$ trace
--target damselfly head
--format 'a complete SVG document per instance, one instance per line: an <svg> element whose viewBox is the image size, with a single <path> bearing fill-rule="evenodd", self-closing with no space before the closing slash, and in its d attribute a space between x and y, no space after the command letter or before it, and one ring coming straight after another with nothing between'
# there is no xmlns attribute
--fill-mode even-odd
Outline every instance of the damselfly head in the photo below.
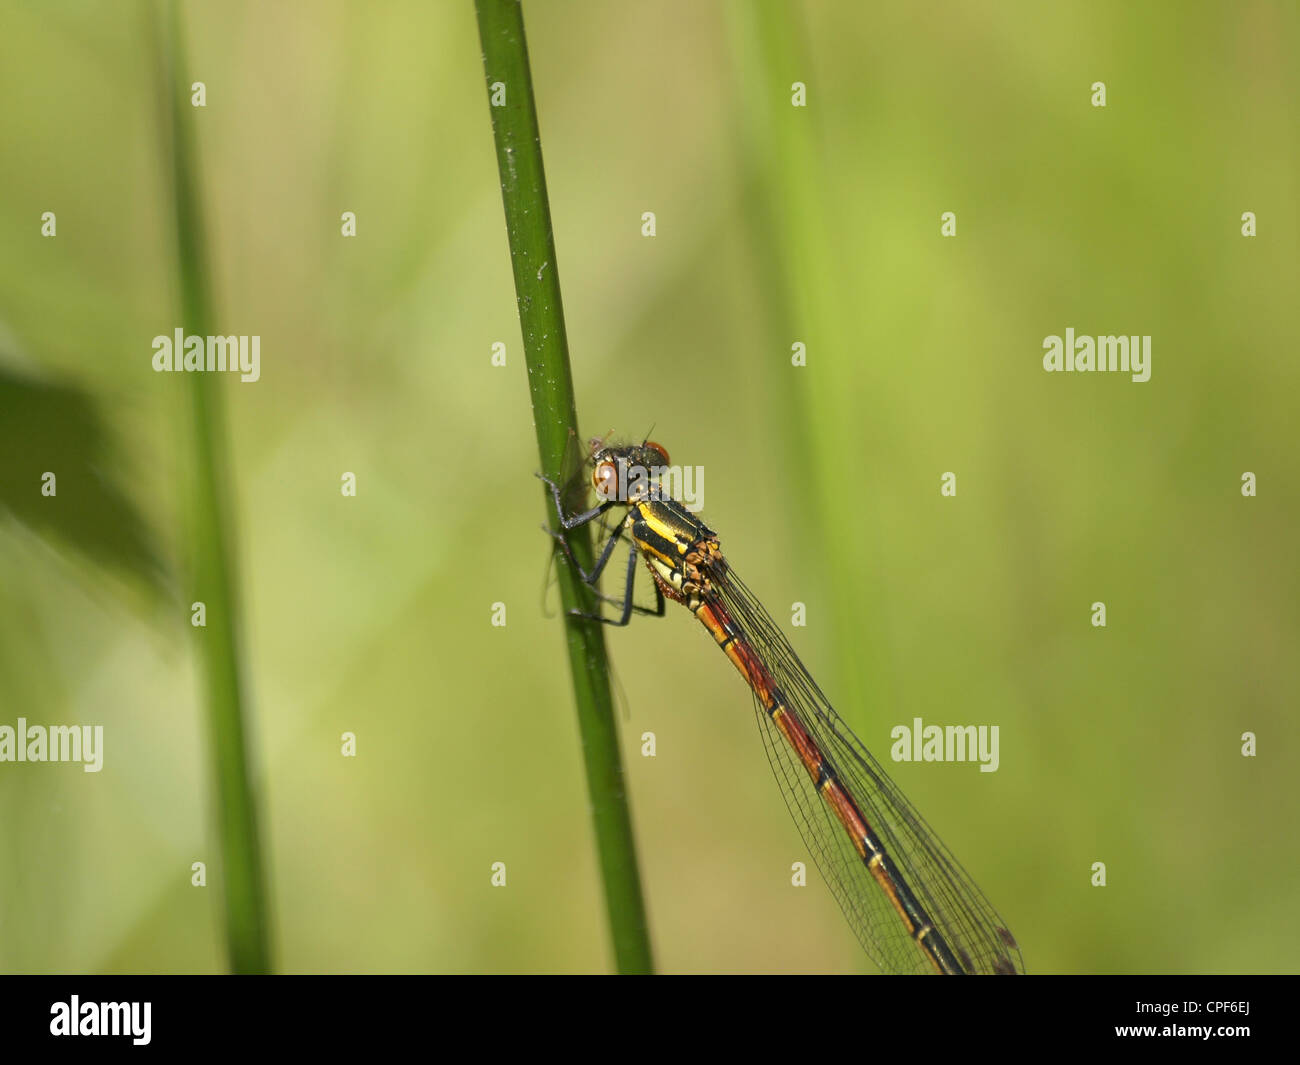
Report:
<svg viewBox="0 0 1300 1065"><path fill-rule="evenodd" d="M592 485L598 497L605 500L618 498L619 468L619 463L617 459L607 456L605 452L598 452L594 457L595 464L592 475Z"/></svg>
<svg viewBox="0 0 1300 1065"><path fill-rule="evenodd" d="M592 485L600 499L630 502L652 495L661 472L671 463L665 447L651 440L639 444L606 443L607 438L592 440Z"/></svg>
<svg viewBox="0 0 1300 1065"><path fill-rule="evenodd" d="M670 459L667 451L663 446L654 441L646 440L641 447L658 455L661 465L666 466L670 465Z"/></svg>

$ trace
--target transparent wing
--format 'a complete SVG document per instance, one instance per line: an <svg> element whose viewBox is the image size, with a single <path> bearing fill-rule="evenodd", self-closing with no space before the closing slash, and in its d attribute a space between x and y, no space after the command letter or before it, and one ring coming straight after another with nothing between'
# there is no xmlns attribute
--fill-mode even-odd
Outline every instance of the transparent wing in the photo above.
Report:
<svg viewBox="0 0 1300 1065"><path fill-rule="evenodd" d="M729 567L722 563L709 572L711 590L776 681L784 701L810 735L884 847L887 855L965 971L975 973L1024 972L1020 949L994 908L821 692L773 620ZM885 971L900 973L934 973L934 968L923 951L909 936L901 918L856 851L846 832L820 795L814 782L756 697L755 706L768 756L792 815L821 872L867 954Z"/></svg>

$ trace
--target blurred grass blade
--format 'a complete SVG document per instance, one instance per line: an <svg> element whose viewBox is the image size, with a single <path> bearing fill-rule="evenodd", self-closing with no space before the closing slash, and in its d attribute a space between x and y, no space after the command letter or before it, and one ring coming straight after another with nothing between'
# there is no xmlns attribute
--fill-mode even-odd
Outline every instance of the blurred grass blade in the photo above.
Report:
<svg viewBox="0 0 1300 1065"><path fill-rule="evenodd" d="M517 0L476 0L489 100L541 466L548 477L559 480L568 441L577 432L576 411L536 113L521 10ZM574 608L594 613L597 603L570 565L557 566L592 815L616 962L620 973L650 973L653 964L611 697L602 625L569 616ZM591 535L585 526L569 535L574 554L585 568L592 564ZM542 490L554 523L553 500Z"/></svg>
<svg viewBox="0 0 1300 1065"><path fill-rule="evenodd" d="M0 367L0 509L44 537L48 535L79 550L100 565L119 569L138 577L154 596L163 595L165 570L143 517L111 474L119 465L104 418L90 395L81 389L20 376ZM42 477L54 473L56 494L42 495Z"/></svg>
<svg viewBox="0 0 1300 1065"><path fill-rule="evenodd" d="M796 385L780 396L783 412L794 406L800 416L773 418L774 424L786 427L786 441L804 475L794 485L803 494L802 505L793 509L819 529L857 526L864 537L875 537L880 524L871 492L846 500L837 472L842 454L880 453L865 437L880 418L862 419L856 406L858 394L833 367L851 362L856 381L871 381L872 358L845 358L860 347L860 333L855 330L857 309L876 297L845 286L849 261L835 237L837 221L828 206L829 175L819 130L825 108L820 105L821 87L806 31L806 10L777 0L732 0L727 9L742 112L738 115L749 172L758 175L756 193L761 221L759 262L765 265L765 305L780 309L784 325L813 352L819 368L799 372ZM834 623L830 627L847 692L858 706L892 705L896 695L880 649L889 646L881 614L863 614L858 604L843 596L831 596ZM826 572L857 572L859 547L831 537L824 546ZM812 102L807 108L793 108L790 93L796 80L811 84ZM852 245L857 254L868 254L868 245L861 239Z"/></svg>
<svg viewBox="0 0 1300 1065"><path fill-rule="evenodd" d="M226 379L204 373L188 373L178 386L189 389L194 442L192 490L189 501L188 536L192 552L192 599L206 603L207 626L193 629L201 667L216 781L217 820L223 881L227 943L231 968L238 973L270 972L270 935L255 801L252 792L245 735L243 669L239 654L237 578L231 531L235 523L228 486L222 400ZM156 7L155 33L161 78L160 97L165 103L164 140L170 150L183 329L189 335L215 335L205 233L197 185L198 163L189 114L189 82L185 70L179 9Z"/></svg>

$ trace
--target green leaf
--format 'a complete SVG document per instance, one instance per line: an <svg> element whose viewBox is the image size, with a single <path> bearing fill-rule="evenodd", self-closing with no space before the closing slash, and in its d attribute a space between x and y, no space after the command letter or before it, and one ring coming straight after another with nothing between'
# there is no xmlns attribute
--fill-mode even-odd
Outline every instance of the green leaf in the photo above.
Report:
<svg viewBox="0 0 1300 1065"><path fill-rule="evenodd" d="M20 376L0 367L0 509L41 536L61 541L104 566L125 571L142 580L152 592L162 594L165 572L146 523L121 485L121 463L102 415L90 395L77 388Z"/></svg>

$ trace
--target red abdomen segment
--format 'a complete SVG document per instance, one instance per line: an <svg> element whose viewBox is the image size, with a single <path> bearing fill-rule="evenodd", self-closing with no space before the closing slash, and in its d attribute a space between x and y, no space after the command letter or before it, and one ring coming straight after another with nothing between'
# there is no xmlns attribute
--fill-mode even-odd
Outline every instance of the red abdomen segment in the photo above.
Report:
<svg viewBox="0 0 1300 1065"><path fill-rule="evenodd" d="M818 791L844 829L861 859L900 917L909 935L916 941L939 973L959 974L964 971L940 933L934 927L909 887L893 866L882 845L835 772L784 697L774 678L718 599L707 596L693 611L753 690L768 715L808 773Z"/></svg>

